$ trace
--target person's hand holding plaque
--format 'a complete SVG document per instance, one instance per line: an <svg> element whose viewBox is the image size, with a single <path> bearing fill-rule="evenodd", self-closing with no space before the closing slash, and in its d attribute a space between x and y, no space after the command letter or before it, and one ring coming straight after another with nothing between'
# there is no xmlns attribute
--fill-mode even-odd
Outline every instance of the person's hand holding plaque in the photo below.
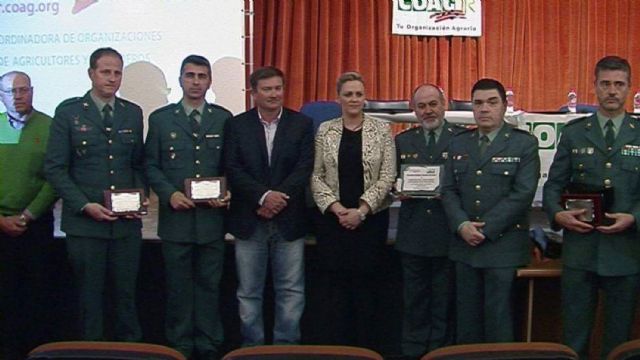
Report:
<svg viewBox="0 0 640 360"><path fill-rule="evenodd" d="M605 217L615 222L611 225L605 226L599 226L595 229L603 233L609 234L616 233L623 231L634 225L635 219L633 215L626 213L605 213Z"/></svg>
<svg viewBox="0 0 640 360"><path fill-rule="evenodd" d="M226 191L225 197L221 199L213 199L209 200L208 205L214 208L230 207L228 206L230 205L231 193L228 191Z"/></svg>
<svg viewBox="0 0 640 360"><path fill-rule="evenodd" d="M177 211L181 211L191 209L196 207L195 203L188 198L185 194L179 191L176 191L171 195L170 200L170 204L173 209Z"/></svg>
<svg viewBox="0 0 640 360"><path fill-rule="evenodd" d="M583 220L586 212L587 212L587 209L574 209L570 210L560 211L555 214L554 219L557 224L568 230L580 233L585 233L589 232L593 230L593 226Z"/></svg>

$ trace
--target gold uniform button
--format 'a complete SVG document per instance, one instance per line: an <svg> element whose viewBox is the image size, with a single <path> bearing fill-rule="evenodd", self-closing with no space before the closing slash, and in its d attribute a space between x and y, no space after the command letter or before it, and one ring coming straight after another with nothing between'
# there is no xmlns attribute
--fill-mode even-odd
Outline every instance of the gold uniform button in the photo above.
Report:
<svg viewBox="0 0 640 360"><path fill-rule="evenodd" d="M110 138L108 141L108 144L112 144L113 142Z"/></svg>
<svg viewBox="0 0 640 360"><path fill-rule="evenodd" d="M109 172L112 176L114 174L114 170L110 170Z"/></svg>
<svg viewBox="0 0 640 360"><path fill-rule="evenodd" d="M504 171L504 175L509 175L509 171Z"/></svg>
<svg viewBox="0 0 640 360"><path fill-rule="evenodd" d="M195 148L195 150L200 150L200 146L198 145L196 145Z"/></svg>
<svg viewBox="0 0 640 360"><path fill-rule="evenodd" d="M476 221L480 221L482 219L478 216L476 216L475 219Z"/></svg>
<svg viewBox="0 0 640 360"><path fill-rule="evenodd" d="M82 141L82 145L87 145L87 141Z"/></svg>
<svg viewBox="0 0 640 360"><path fill-rule="evenodd" d="M604 164L606 165L604 166L608 169L611 169L612 167L612 163L608 162Z"/></svg>
<svg viewBox="0 0 640 360"><path fill-rule="evenodd" d="M516 224L516 228L519 229L521 228L521 225L520 224Z"/></svg>
<svg viewBox="0 0 640 360"><path fill-rule="evenodd" d="M481 185L475 185L475 190L479 191L480 189L481 191Z"/></svg>
<svg viewBox="0 0 640 360"><path fill-rule="evenodd" d="M194 177L199 178L202 176L200 174L195 174L197 175Z"/></svg>
<svg viewBox="0 0 640 360"><path fill-rule="evenodd" d="M108 157L110 161L111 160L114 158L113 155L109 155Z"/></svg>
<svg viewBox="0 0 640 360"><path fill-rule="evenodd" d="M115 186L113 185L111 185L110 188L111 190L115 190Z"/></svg>
<svg viewBox="0 0 640 360"><path fill-rule="evenodd" d="M481 202L480 200L476 200L475 203L478 207L479 206Z"/></svg>
<svg viewBox="0 0 640 360"><path fill-rule="evenodd" d="M583 169L584 168L584 164L580 163L578 166L579 169Z"/></svg>
<svg viewBox="0 0 640 360"><path fill-rule="evenodd" d="M431 209L427 209L427 214L431 215L432 214L432 210Z"/></svg>
<svg viewBox="0 0 640 360"><path fill-rule="evenodd" d="M174 151L174 147L172 146L170 146L169 149L169 151Z"/></svg>
<svg viewBox="0 0 640 360"><path fill-rule="evenodd" d="M481 174L482 176L482 170L477 170L476 173L476 175L480 176Z"/></svg>
<svg viewBox="0 0 640 360"><path fill-rule="evenodd" d="M200 160L195 160L195 164L200 164Z"/></svg>
<svg viewBox="0 0 640 360"><path fill-rule="evenodd" d="M604 181L604 185L606 186L610 186L611 184L611 180L609 179L605 179Z"/></svg>

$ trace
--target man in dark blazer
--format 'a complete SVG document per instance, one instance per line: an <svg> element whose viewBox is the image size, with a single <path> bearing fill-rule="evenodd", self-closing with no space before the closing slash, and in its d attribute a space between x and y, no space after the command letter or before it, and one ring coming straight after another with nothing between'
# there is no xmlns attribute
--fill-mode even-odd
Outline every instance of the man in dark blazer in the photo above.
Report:
<svg viewBox="0 0 640 360"><path fill-rule="evenodd" d="M44 168L47 179L63 200L62 229L66 234L66 244L69 258L74 271L80 299L81 337L86 340L103 340L103 295L108 273L112 276L114 287L115 313L114 336L117 341L137 341L142 339L136 309L135 296L141 241L141 222L138 216L117 216L105 207L103 191L109 190L145 188L143 161L144 154L142 112L138 106L115 96L121 83L123 62L120 54L112 48L100 48L92 53L88 72L93 87L84 96L65 100L57 107L51 128Z"/></svg>
<svg viewBox="0 0 640 360"><path fill-rule="evenodd" d="M250 77L251 90L255 107L229 121L225 138L225 160L227 177L233 194L228 221L228 231L236 237L235 252L238 280L237 293L244 346L264 344L264 331L262 310L263 291L267 267L270 262L275 293L275 322L273 332L273 342L277 344L299 343L300 337L299 321L305 305L304 282L304 237L307 232L307 222L305 208L305 192L313 167L313 147L312 120L297 112L283 107L284 75L278 68L267 67L256 70Z"/></svg>
<svg viewBox="0 0 640 360"><path fill-rule="evenodd" d="M223 332L219 314L219 284L223 267L224 241L223 216L229 197L196 203L186 196L185 180L209 177L220 177L224 175L222 156L225 124L233 115L221 106L206 103L205 96L211 84L211 65L205 57L191 54L182 61L179 80L184 95L179 103L166 106L152 113L149 122L149 130L146 141L146 170L149 183L159 198L158 234L161 238L167 285L167 314L165 324L167 339L170 345L189 358L195 350L203 360L216 357L223 339Z"/></svg>
<svg viewBox="0 0 640 360"><path fill-rule="evenodd" d="M402 203L399 214L399 220L395 248L400 253L403 275L404 314L402 340L402 350L404 355L410 358L417 358L434 349L450 344L452 331L449 325L450 318L452 287L452 266L448 256L448 247L454 236L446 227L447 219L440 198L421 199L401 197ZM411 101L412 107L421 126L410 129L396 136L397 172L401 178L403 165L443 165L448 155L448 144L452 137L463 129L452 125L445 120L446 100L442 90L433 84L420 85L414 92Z"/></svg>
<svg viewBox="0 0 640 360"><path fill-rule="evenodd" d="M629 339L637 302L640 266L640 244L637 224L640 217L640 123L625 112L624 104L631 86L631 69L627 60L614 56L606 56L596 64L594 85L599 104L598 112L590 116L573 120L564 127L544 189L543 202L550 221L556 229L564 228L562 290L562 305L564 342L578 352L581 359L587 359L599 290L603 293L604 319L603 341L600 354L603 359L617 345ZM585 210L567 210L561 206L561 194L570 189L582 188L591 191L608 188L613 194L613 200L606 212L607 224L593 225L583 218Z"/></svg>
<svg viewBox="0 0 640 360"><path fill-rule="evenodd" d="M514 341L512 293L517 267L527 264L530 260L529 221L528 216L538 183L540 167L537 138L527 132L505 124L506 94L503 85L494 79L480 79L472 89L473 114L478 128L460 133L452 139L449 148L443 192L443 202L450 226L457 235L451 244L449 256L455 263L456 285L457 343L505 342Z"/></svg>

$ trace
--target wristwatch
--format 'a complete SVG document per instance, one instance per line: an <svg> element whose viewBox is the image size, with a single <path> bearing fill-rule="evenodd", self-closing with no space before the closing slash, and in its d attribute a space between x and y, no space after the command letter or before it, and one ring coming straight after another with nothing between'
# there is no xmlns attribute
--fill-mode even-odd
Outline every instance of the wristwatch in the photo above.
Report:
<svg viewBox="0 0 640 360"><path fill-rule="evenodd" d="M360 220L361 222L366 220L366 216L360 209L356 209L357 213L359 214Z"/></svg>

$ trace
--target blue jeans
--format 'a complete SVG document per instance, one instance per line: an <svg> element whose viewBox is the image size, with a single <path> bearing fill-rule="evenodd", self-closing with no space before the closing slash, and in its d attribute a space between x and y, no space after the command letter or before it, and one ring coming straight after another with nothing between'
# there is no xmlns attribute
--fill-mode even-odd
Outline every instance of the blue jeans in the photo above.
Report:
<svg viewBox="0 0 640 360"><path fill-rule="evenodd" d="M264 344L263 303L263 293L269 259L271 264L275 295L275 317L273 333L273 344L294 344L300 342L300 330L299 323L305 305L304 282L304 242L302 238L291 241L284 240L274 222L261 222L257 227L253 235L247 239L238 239L235 243L235 253L238 281L237 295L241 322L241 331L243 338L243 346L248 346Z"/></svg>

